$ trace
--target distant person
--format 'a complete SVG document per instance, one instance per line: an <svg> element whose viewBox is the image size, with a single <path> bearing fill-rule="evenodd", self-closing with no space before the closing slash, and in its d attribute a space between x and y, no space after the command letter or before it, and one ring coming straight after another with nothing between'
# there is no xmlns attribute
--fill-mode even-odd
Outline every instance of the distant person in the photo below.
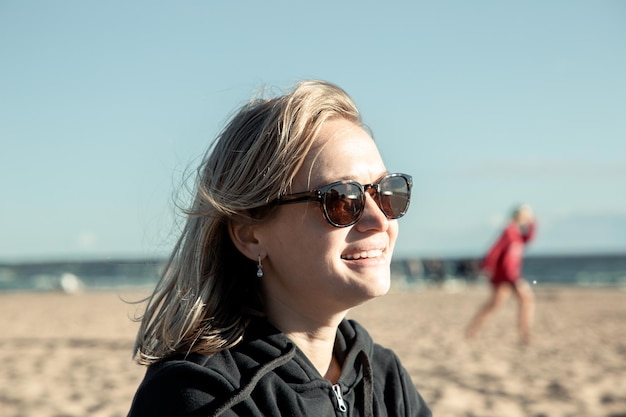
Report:
<svg viewBox="0 0 626 417"><path fill-rule="evenodd" d="M82 292L84 289L84 285L82 281L74 274L70 273L63 273L60 278L60 286L62 291L68 294L76 294Z"/></svg>
<svg viewBox="0 0 626 417"><path fill-rule="evenodd" d="M531 337L531 330L534 313L534 295L530 286L521 275L524 250L524 246L534 237L536 229L534 213L529 205L521 205L514 210L512 218L497 241L488 252L482 263L482 270L490 279L492 290L491 297L479 310L467 328L466 335L469 339L476 335L486 320L508 297L513 290L519 302L519 317L518 322L521 341L526 344L530 343Z"/></svg>
<svg viewBox="0 0 626 417"><path fill-rule="evenodd" d="M321 81L305 81L283 96L255 100L242 107L231 119L208 152L199 169L194 200L181 235L168 264L147 305L136 339L134 356L149 368L135 395L129 416L400 416L427 417L432 415L397 356L390 350L375 344L363 326L345 318L349 309L388 292L390 285L390 263L398 232L398 219L408 211L412 182L410 175L388 172L374 141L364 128L359 113L350 97L340 87Z"/></svg>

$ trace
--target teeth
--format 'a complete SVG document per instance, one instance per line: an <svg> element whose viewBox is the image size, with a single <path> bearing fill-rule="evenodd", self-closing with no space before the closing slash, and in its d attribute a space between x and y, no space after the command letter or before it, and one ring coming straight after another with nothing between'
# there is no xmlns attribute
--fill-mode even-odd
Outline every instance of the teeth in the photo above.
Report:
<svg viewBox="0 0 626 417"><path fill-rule="evenodd" d="M383 251L379 249L375 249L377 250L363 251L358 253L348 254L342 256L343 259L351 260L355 260L367 258L373 258L378 257L382 255Z"/></svg>

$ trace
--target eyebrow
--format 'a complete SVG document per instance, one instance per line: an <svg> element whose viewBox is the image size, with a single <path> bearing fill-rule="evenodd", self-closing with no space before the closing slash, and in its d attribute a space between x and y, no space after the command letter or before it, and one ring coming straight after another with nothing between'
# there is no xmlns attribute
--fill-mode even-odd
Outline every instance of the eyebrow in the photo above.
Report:
<svg viewBox="0 0 626 417"><path fill-rule="evenodd" d="M317 190L327 185L332 183L337 182L348 180L359 182L361 185L370 184L379 180L391 172L385 169L379 174L373 182L361 182L360 180L356 179L358 175L356 174L345 175L339 178L332 179L328 179L321 181L318 185L314 186L309 186L308 190L298 191L294 191L292 186L289 193L296 194L304 193ZM309 176L309 180L311 179ZM311 182L308 183L311 184Z"/></svg>

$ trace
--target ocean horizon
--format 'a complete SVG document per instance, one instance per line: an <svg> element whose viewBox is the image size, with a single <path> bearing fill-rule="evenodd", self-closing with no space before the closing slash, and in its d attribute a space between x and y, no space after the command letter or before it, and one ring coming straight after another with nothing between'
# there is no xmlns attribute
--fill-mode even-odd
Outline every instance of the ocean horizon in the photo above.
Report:
<svg viewBox="0 0 626 417"><path fill-rule="evenodd" d="M64 291L69 292L126 289L148 289L155 285L166 262L165 258L139 258L133 258L36 261L0 262L0 292L43 291ZM525 256L523 268L523 275L527 281L535 285L612 286L626 288L626 253L620 254L533 255ZM393 259L391 267L393 283L404 288L425 285L444 285L451 282L470 284L486 282L479 269L480 258L470 257L412 257L404 256Z"/></svg>

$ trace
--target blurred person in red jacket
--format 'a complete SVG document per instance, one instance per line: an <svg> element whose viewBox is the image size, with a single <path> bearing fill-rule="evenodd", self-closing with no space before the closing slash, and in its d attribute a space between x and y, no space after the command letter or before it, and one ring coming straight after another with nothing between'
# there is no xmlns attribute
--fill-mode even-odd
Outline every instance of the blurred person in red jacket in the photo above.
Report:
<svg viewBox="0 0 626 417"><path fill-rule="evenodd" d="M534 313L534 296L531 287L521 275L523 257L525 245L533 239L536 231L536 222L532 208L525 204L517 207L514 211L511 219L499 238L489 250L482 263L482 270L490 279L492 290L490 298L478 311L467 328L466 337L470 338L476 335L488 317L501 306L513 290L519 302L519 329L521 341L527 345L530 341L532 324Z"/></svg>

